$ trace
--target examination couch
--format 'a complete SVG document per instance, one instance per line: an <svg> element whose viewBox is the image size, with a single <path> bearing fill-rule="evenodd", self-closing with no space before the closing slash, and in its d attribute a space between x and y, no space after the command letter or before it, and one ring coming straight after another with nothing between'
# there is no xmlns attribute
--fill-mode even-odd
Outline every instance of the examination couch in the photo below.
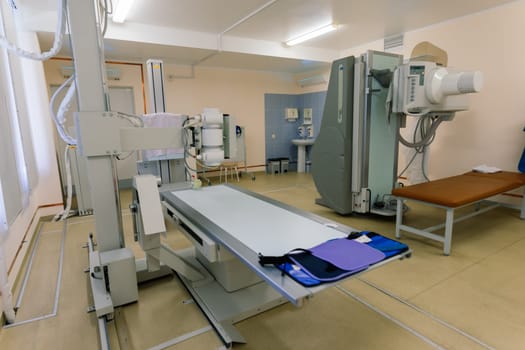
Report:
<svg viewBox="0 0 525 350"><path fill-rule="evenodd" d="M462 175L454 176L419 184L396 188L391 192L397 199L396 228L396 237L400 238L401 230L444 243L444 255L450 255L451 247L453 224L485 212L501 205L500 203L490 202L489 206L482 208L476 207L475 211L454 219L454 210L484 201L493 196L517 189L525 186L525 174L521 173L502 171L494 173L482 173L473 171ZM420 202L427 205L444 209L446 213L445 223L422 229L403 224L403 203L408 200ZM521 204L521 219L525 219L525 194ZM445 228L444 235L439 235L432 232Z"/></svg>

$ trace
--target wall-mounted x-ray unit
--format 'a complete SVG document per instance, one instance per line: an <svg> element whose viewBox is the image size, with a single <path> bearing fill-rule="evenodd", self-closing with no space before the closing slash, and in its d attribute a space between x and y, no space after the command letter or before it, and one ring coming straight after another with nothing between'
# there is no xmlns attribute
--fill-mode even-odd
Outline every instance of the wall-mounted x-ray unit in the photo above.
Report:
<svg viewBox="0 0 525 350"><path fill-rule="evenodd" d="M396 67L402 63L402 56L381 52L369 51L359 57L348 57L333 62L320 132L312 151L312 173L317 188L322 197L316 202L329 207L341 214L348 214L352 212L366 213L371 211L382 213L385 196L389 195L396 180L399 118L388 118L385 106L392 74Z"/></svg>
<svg viewBox="0 0 525 350"><path fill-rule="evenodd" d="M340 214L359 213L371 213L395 216L395 202L389 197L397 179L398 142L408 147L427 147L433 139L435 131L442 121L451 120L456 112L468 109L468 93L479 92L482 84L482 74L477 71L472 72L456 70L441 66L434 62L413 61L403 64L403 57L399 55L373 51L369 51L359 57L350 56L333 62L320 132L312 149L312 173L317 188L322 197L316 202L331 208ZM419 142L410 142L399 136L399 128L404 126L407 116L425 118L429 131Z"/></svg>

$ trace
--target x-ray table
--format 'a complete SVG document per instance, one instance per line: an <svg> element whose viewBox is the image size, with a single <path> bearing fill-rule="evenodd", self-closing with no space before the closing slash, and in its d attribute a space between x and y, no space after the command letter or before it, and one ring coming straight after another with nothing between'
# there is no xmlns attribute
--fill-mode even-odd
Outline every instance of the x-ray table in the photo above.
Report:
<svg viewBox="0 0 525 350"><path fill-rule="evenodd" d="M181 277L187 288L226 344L245 341L232 324L288 301L298 306L308 297L334 284L324 284L314 287L303 287L274 267L260 266L258 253L268 256L281 256L296 248L309 248L331 239L345 237L354 230L347 227L249 191L228 185L221 185L203 188L161 192L161 196L168 215L173 217L194 244L197 250L207 251L207 241L211 239L219 248L219 252L224 248L257 275L264 283L255 283L244 288L229 292L225 291L217 281L201 284L191 282ZM368 270L410 255L408 251L373 265ZM202 254L189 253L184 257L193 264L202 264Z"/></svg>

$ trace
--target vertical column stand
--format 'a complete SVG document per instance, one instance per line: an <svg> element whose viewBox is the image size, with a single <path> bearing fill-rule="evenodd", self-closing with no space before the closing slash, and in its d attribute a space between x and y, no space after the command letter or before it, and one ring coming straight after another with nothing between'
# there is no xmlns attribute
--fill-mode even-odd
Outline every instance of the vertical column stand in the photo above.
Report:
<svg viewBox="0 0 525 350"><path fill-rule="evenodd" d="M113 157L108 151L108 154L87 157L87 169L95 221L96 238L98 251L89 253L90 267L90 282L94 303L93 309L96 313L100 324L105 324L105 320L112 317L113 308L127 302L136 301L138 297L138 288L136 282L135 262L131 251L124 248L123 226L121 217L117 175ZM95 2L83 0L69 0L68 5L69 28L75 71L75 81L79 112L102 112L110 110L105 75L103 45L100 28L97 22ZM106 348L107 340L101 328L100 332L102 348ZM122 293L133 296L122 301ZM111 275L119 277L114 281L109 280ZM116 271L122 269L127 273L123 275ZM83 148L79 137L79 148L81 152ZM94 274L99 274L95 279Z"/></svg>
<svg viewBox="0 0 525 350"><path fill-rule="evenodd" d="M146 61L147 73L147 79L149 95L148 113L166 113L164 87L164 81L163 64L162 60L150 59ZM158 164L159 174L162 184L168 184L175 181L175 174L172 174L171 171L174 160L168 159L156 161Z"/></svg>
<svg viewBox="0 0 525 350"><path fill-rule="evenodd" d="M68 10L71 41L75 71L75 80L79 112L90 111L109 111L104 72L104 56L100 31L96 20L94 2L82 0L69 0ZM118 190L112 155L87 157L87 165L95 218L97 243L99 251L107 251L124 247Z"/></svg>

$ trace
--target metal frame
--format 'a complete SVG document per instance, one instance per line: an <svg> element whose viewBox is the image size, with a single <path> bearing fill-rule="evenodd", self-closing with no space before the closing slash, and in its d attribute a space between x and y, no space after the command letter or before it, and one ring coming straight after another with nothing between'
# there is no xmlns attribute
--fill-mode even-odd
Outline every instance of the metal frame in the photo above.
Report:
<svg viewBox="0 0 525 350"><path fill-rule="evenodd" d="M492 195L483 199L460 206L456 207L449 207L429 202L403 197L396 196L397 200L396 217L396 229L395 234L396 238L401 238L401 230L414 234L443 243L443 251L444 255L450 256L452 241L453 224L465 220L501 206L505 205L501 203L489 202L485 199L492 197ZM444 209L446 212L445 222L441 224L436 225L422 229L403 224L403 212L404 202L408 200L420 203L433 207ZM474 212L454 218L454 210L477 204L478 204ZM520 216L521 220L525 219L525 185L524 188ZM444 235L439 235L432 232L445 228ZM480 209L479 206L483 202L491 204L487 207Z"/></svg>
<svg viewBox="0 0 525 350"><path fill-rule="evenodd" d="M95 306L91 309L97 313L101 348L107 349L107 336L103 326L106 319L110 318L115 306L120 305L113 300L121 300L122 295L138 294L134 259L122 259L121 254L124 250L132 256L132 251L124 247L124 238L116 166L113 152L106 152L99 154L93 154L88 146L86 150L82 142L86 135L79 125L78 116L89 114L96 118L98 113L102 114L110 110L107 84L105 75L103 45L100 26L97 21L95 2L82 0L69 0L67 8L71 47L75 72L75 79L78 107L78 113L75 114L77 131L78 147L82 155L88 159L86 163L95 222L98 251L94 251L91 236L88 243L89 248L89 280ZM107 257L114 256L107 265L113 265L126 271L114 284L110 294L106 285L105 271L99 252Z"/></svg>
<svg viewBox="0 0 525 350"><path fill-rule="evenodd" d="M258 254L236 239L227 232L181 200L169 192L161 194L165 201L183 215L183 218L179 218L191 224L201 234L210 238L218 244L224 247L252 270L291 302L296 305L300 305L302 299L311 296L311 292L307 289L289 279L283 279L282 273L276 269L262 266L259 263L259 258ZM266 198L252 193L246 190L242 190L229 185L221 185L226 186L253 196L259 199L266 200ZM286 210L285 204L267 201Z"/></svg>
<svg viewBox="0 0 525 350"><path fill-rule="evenodd" d="M69 0L68 5L68 14L71 39L71 46L74 59L75 79L79 112L108 111L107 87L103 70L104 60L100 31L97 25L94 2L81 0ZM123 236L118 189L112 155L87 156L87 166L94 212L98 246L100 251L123 248ZM79 147L82 151L82 146L80 142Z"/></svg>
<svg viewBox="0 0 525 350"><path fill-rule="evenodd" d="M45 319L51 318L56 316L58 312L58 308L60 292L60 288L62 280L63 266L65 247L66 232L67 230L66 221L62 228L60 247L60 252L58 264L56 285L55 286L55 293L53 306L53 310L51 313L26 320L16 322L3 326L4 329L26 324ZM32 251L24 277L21 289L18 296L15 307L17 310L21 307L23 298L25 293L25 289L31 272L35 254L38 247L40 238L42 234L42 227L40 227L35 241L33 245ZM56 233L57 231L47 233Z"/></svg>
<svg viewBox="0 0 525 350"><path fill-rule="evenodd" d="M162 113L166 112L166 107L164 89L164 78L163 61L156 59L150 59L146 61L149 99L148 109L149 113ZM155 162L157 163L162 184L168 184L176 181L175 176L176 171L172 171L172 166L175 167L175 160L178 158L170 158L168 159L150 160L150 162Z"/></svg>
<svg viewBox="0 0 525 350"><path fill-rule="evenodd" d="M170 192L165 192L161 195L174 220L183 222L199 235L207 237L226 249L246 265L262 279L264 283L257 283L233 292L227 292L214 279L207 279L207 283L193 282L182 276L179 277L223 341L228 346L235 342L246 342L241 334L234 328L233 324L242 320L260 313L289 301L298 307L302 306L304 300L325 289L336 285L344 280L308 288L299 284L276 268L260 265L258 254ZM273 205L279 208L302 216L315 222L327 225L345 234L349 234L353 229L316 215L282 203L245 189L238 188L230 185L222 185ZM382 261L361 272L347 277L352 278L395 260L410 256L411 250ZM199 257L195 258L195 249L177 252L184 260L195 266L200 265Z"/></svg>
<svg viewBox="0 0 525 350"><path fill-rule="evenodd" d="M365 63L365 76L363 77L365 84L365 93L366 97L364 113L366 142L363 146L366 156L363 166L364 175L367 183L363 183L362 190L368 189L369 200L368 207L368 212L375 214L387 216L395 216L395 211L382 208L375 207L375 196L380 195L384 196L390 193L395 184L397 178L399 143L398 139L399 121L395 118L388 119L388 111L384 117L379 114L385 111L383 104L388 98L388 89L382 87L376 82L371 73L372 69L376 69L382 67L382 59L396 59L396 66L403 63L403 56L398 54L383 52L373 50L369 50L362 56L366 58ZM392 149L384 146L381 148L382 152L392 152L392 164L386 163L378 156L377 151L376 144L380 144L382 139L387 139L390 137ZM388 185L381 181L378 184L377 175L384 172L384 166L390 169L390 175L388 181ZM381 108L377 108L378 97L377 93L384 94L384 101L380 98ZM382 125L377 125L380 120L388 120L388 126ZM385 135L381 133L387 130L393 130ZM392 68L391 63L388 68Z"/></svg>

